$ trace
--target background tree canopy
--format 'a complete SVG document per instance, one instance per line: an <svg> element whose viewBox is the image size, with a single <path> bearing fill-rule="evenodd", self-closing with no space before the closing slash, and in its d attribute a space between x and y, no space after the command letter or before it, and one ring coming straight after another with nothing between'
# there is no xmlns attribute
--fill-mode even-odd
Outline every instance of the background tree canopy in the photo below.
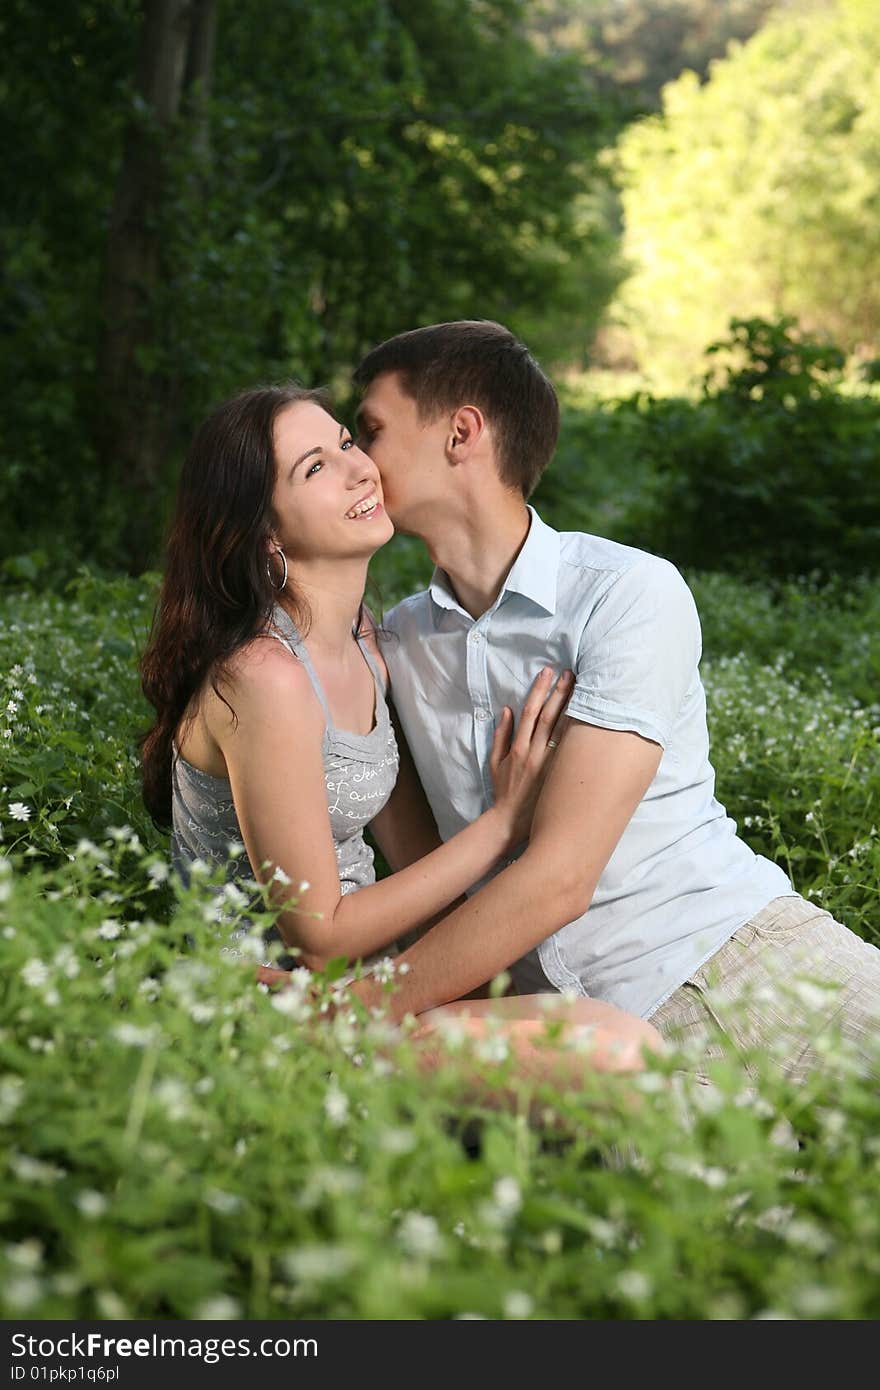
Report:
<svg viewBox="0 0 880 1390"><path fill-rule="evenodd" d="M137 572L159 560L163 521L182 449L208 405L244 384L287 376L330 385L345 410L351 368L366 348L403 327L453 317L498 317L523 336L558 377L615 354L668 389L683 387L731 318L791 318L867 360L876 355L880 45L874 0L541 0L337 0L247 0L9 0L0 22L0 243L3 283L0 376L7 404L0 430L0 575L67 577L80 561Z"/></svg>
<svg viewBox="0 0 880 1390"><path fill-rule="evenodd" d="M698 367L705 344L722 333L731 315L794 316L808 329L825 331L848 351L874 357L880 324L880 96L880 27L875 0L839 0L834 4L793 6L774 16L749 41L712 65L707 83L688 71L664 89L662 113L629 126L617 147L626 223L625 253L633 270L621 291L617 312L631 332L636 357L663 383L681 386Z"/></svg>
<svg viewBox="0 0 880 1390"><path fill-rule="evenodd" d="M294 373L306 383L334 381L376 340L412 323L462 316L500 317L516 325L521 305L540 342L550 343L546 323L565 303L584 349L618 275L607 232L591 208L590 179L595 150L609 135L609 102L599 100L588 68L572 54L540 53L524 33L522 0L425 0L417 6L385 0L341 0L332 7L258 0L242 5L147 0L142 12L128 0L69 0L41 6L14 0L3 19L0 77L7 162L3 187L6 322L0 367L11 403L1 445L9 464L2 501L7 542L57 535L59 514L83 551L138 568L154 554L162 486L177 450L208 402L256 378Z"/></svg>

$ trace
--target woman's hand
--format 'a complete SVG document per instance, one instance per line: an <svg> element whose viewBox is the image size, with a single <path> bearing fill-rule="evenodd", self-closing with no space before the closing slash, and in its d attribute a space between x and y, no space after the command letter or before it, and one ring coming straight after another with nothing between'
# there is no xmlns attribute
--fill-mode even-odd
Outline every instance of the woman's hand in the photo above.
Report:
<svg viewBox="0 0 880 1390"><path fill-rule="evenodd" d="M513 848L527 838L536 802L549 768L558 739L557 725L574 686L574 672L564 671L554 684L552 668L545 667L535 679L524 704L518 727L514 730L513 712L508 706L503 709L496 729L489 761L495 796L495 808L509 820L509 847Z"/></svg>

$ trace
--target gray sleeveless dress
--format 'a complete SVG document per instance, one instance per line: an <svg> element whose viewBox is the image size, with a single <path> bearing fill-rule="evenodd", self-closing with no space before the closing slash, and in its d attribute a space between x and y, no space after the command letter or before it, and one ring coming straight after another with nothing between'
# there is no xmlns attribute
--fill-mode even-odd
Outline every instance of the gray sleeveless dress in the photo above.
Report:
<svg viewBox="0 0 880 1390"><path fill-rule="evenodd" d="M328 703L305 646L288 614L278 605L273 611L274 634L303 664L322 707L326 722L322 744L328 813L343 895L375 882L373 852L364 840L363 829L387 802L396 781L399 763L397 746L385 698L385 682L363 639L357 639L375 683L375 727L366 735L338 729L333 722ZM250 899L255 899L253 871L245 854L233 858L229 846L243 842L228 780L198 770L175 752L172 770L172 864L185 883L189 882L191 867L198 859L213 869L223 868L226 882L235 885ZM265 941L281 939L275 927L264 932ZM231 943L249 928L240 926L229 933ZM224 954L240 955L232 943L224 949ZM277 964L296 965L295 957Z"/></svg>

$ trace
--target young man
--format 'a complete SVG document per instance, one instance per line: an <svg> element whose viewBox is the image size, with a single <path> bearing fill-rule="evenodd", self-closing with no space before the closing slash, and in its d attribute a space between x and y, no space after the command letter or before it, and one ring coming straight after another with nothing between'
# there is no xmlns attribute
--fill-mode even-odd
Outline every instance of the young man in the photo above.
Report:
<svg viewBox="0 0 880 1390"><path fill-rule="evenodd" d="M781 867L749 850L714 794L700 662L701 628L690 591L674 566L661 558L588 534L555 532L526 503L556 445L559 415L555 391L523 344L496 322L468 321L435 325L396 336L367 355L354 376L364 395L358 412L360 440L380 469L387 511L398 529L423 539L436 566L429 590L400 603L385 620L394 637L385 646L395 707L443 839L470 822L491 802L488 762L495 718L506 704L518 711L535 675L545 664L577 674L568 715L524 850L407 950L393 1009L398 1018L459 997L508 967L519 992L571 991L615 1004L711 1051L709 1020L719 1022L739 1047L778 1051L787 1073L797 1076L814 1058L816 996L828 998L821 1024L836 1023L870 1063L880 1008L880 953L796 893ZM777 983L802 973L812 984L782 1001ZM377 987L363 981L357 992L371 1002ZM817 992L817 979L840 987Z"/></svg>

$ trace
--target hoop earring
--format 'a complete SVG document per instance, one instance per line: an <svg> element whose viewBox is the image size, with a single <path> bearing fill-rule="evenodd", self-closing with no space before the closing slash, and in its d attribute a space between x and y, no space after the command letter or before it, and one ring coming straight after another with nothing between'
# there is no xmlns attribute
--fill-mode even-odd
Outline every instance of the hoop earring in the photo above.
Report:
<svg viewBox="0 0 880 1390"><path fill-rule="evenodd" d="M281 583L276 585L273 580L270 563L268 560L266 566L268 579L270 584L273 589L279 592L283 591L286 587L288 578L288 563L285 554L279 546L272 554L275 555L280 555L283 566L283 575Z"/></svg>

